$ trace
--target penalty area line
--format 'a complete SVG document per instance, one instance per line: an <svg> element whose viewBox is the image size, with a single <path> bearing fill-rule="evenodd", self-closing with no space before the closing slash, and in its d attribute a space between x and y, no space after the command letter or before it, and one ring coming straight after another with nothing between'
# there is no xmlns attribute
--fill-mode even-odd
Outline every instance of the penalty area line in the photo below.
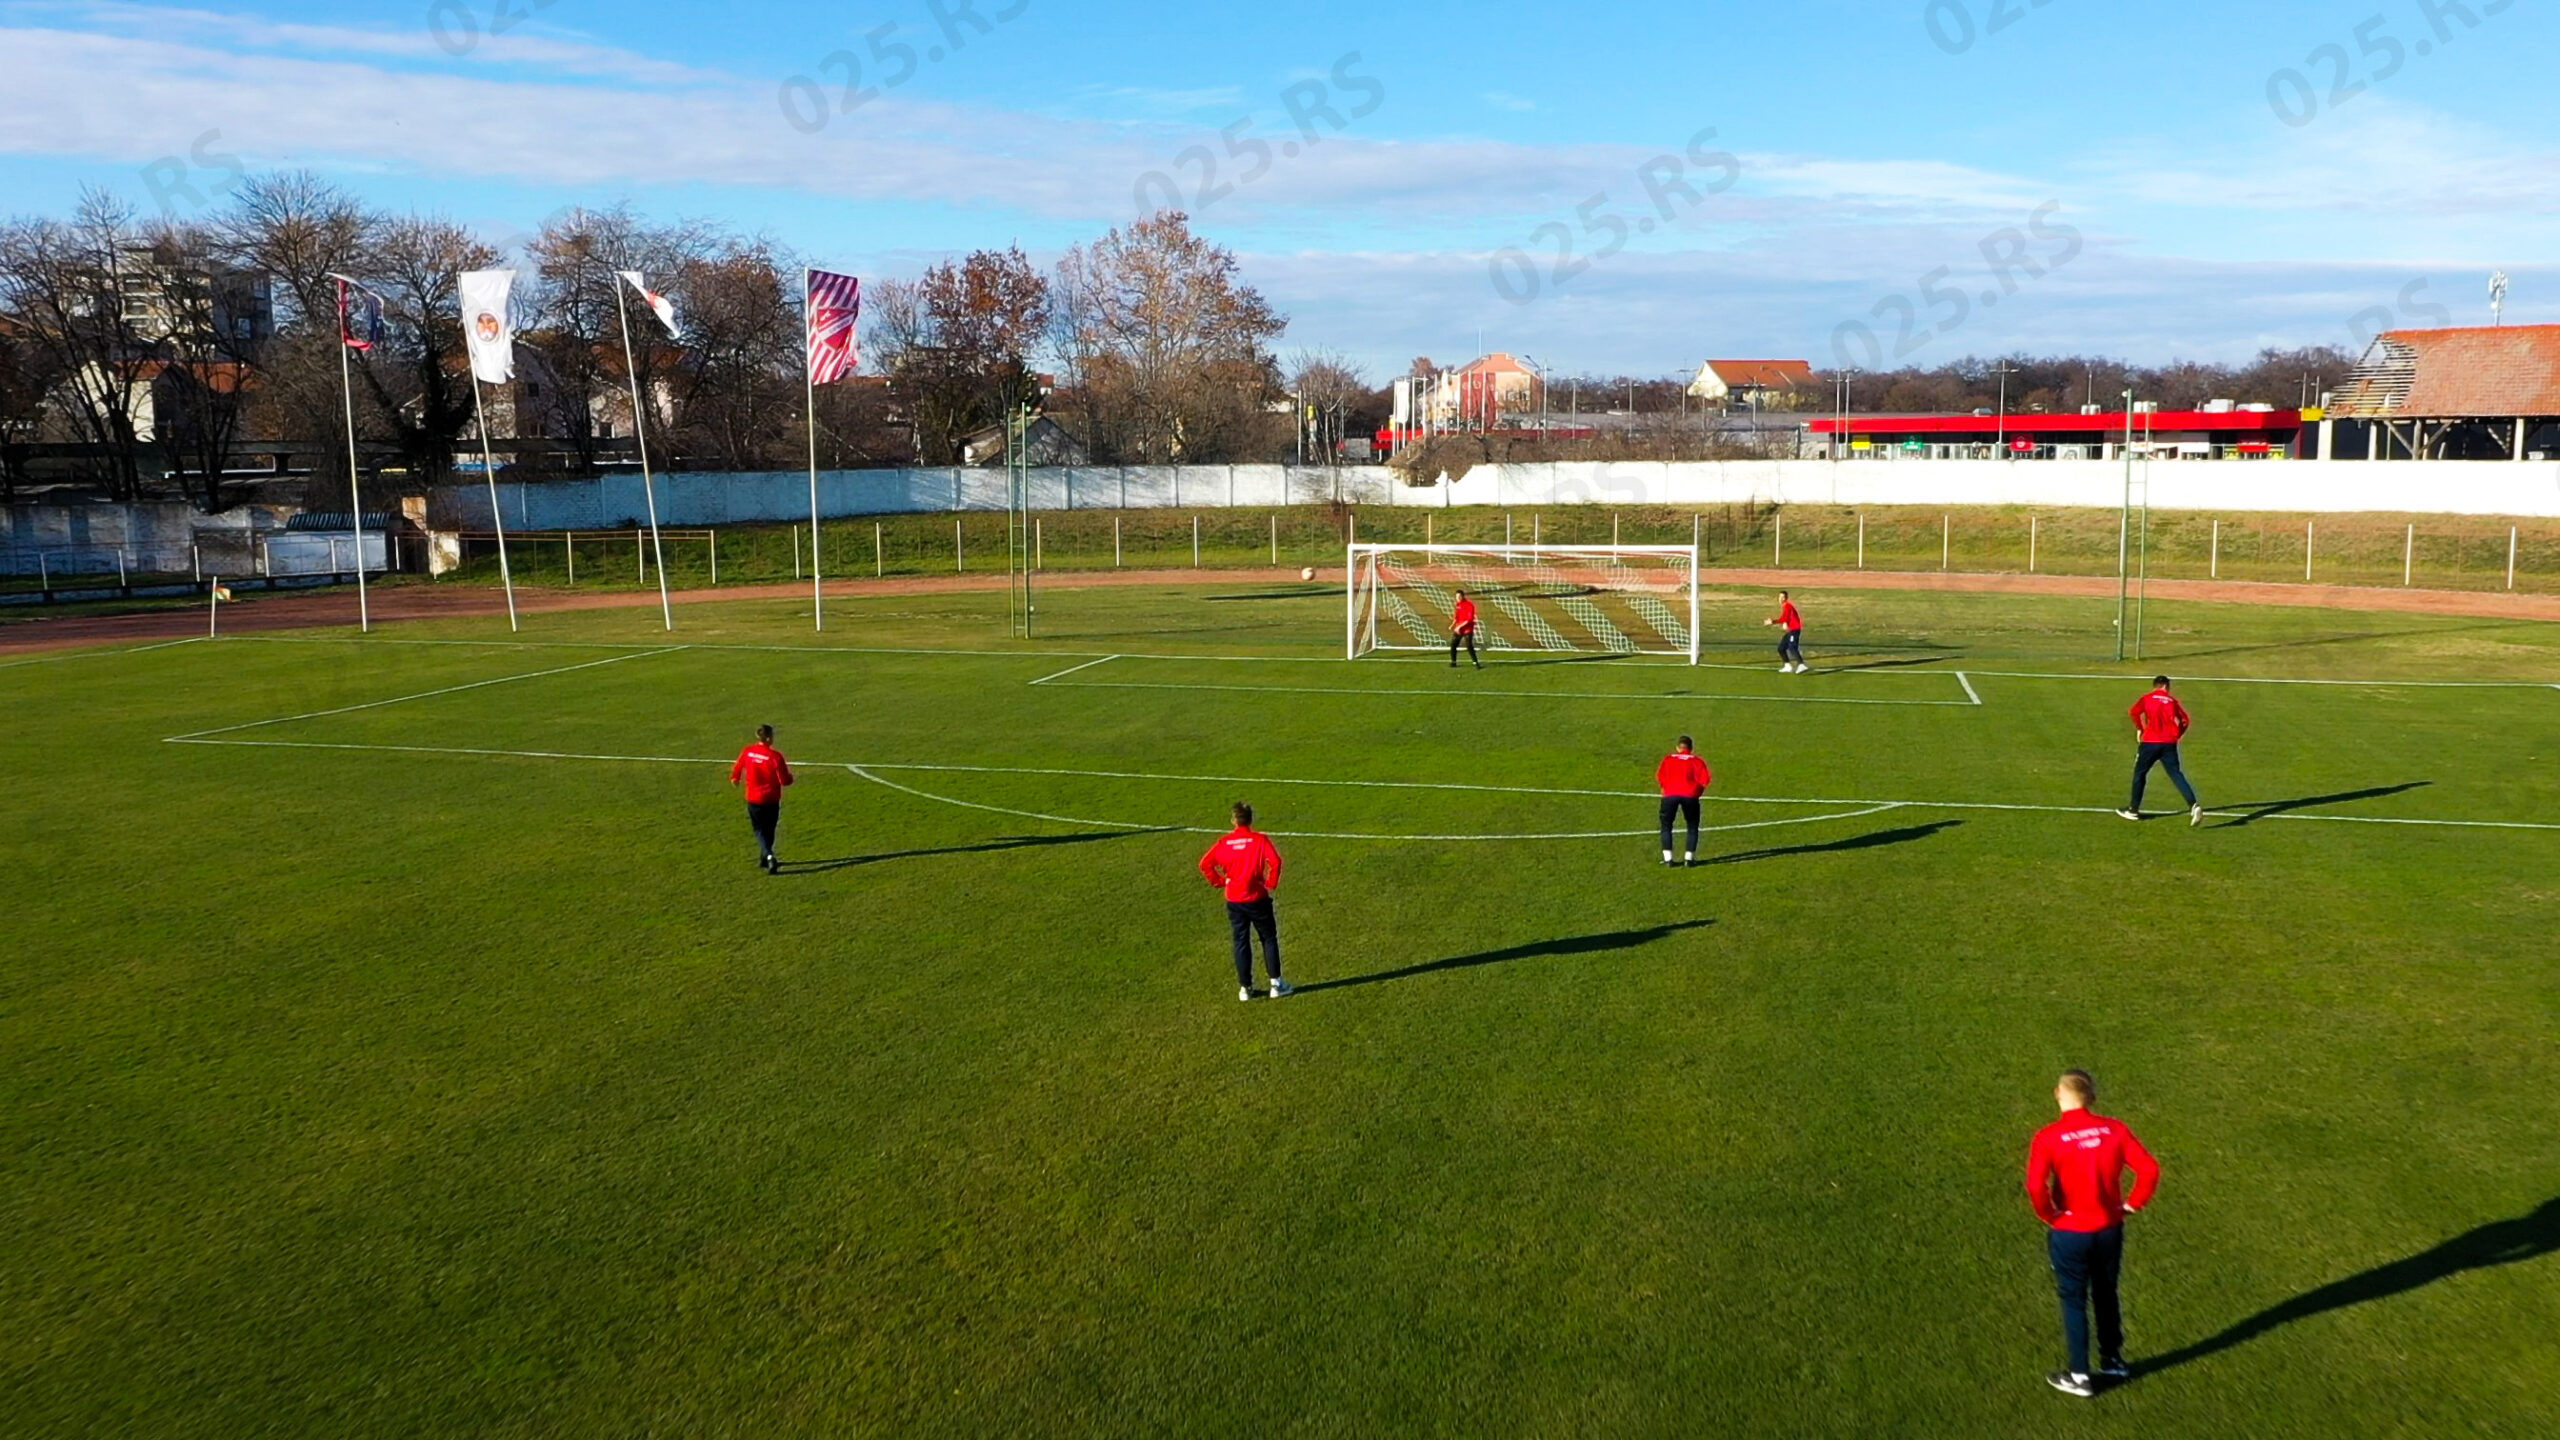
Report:
<svg viewBox="0 0 2560 1440"><path fill-rule="evenodd" d="M1030 681L1030 685L1039 685L1048 684L1072 675L1107 664L1122 657L1118 655L1110 655L1082 663L1065 670Z"/></svg>
<svg viewBox="0 0 2560 1440"><path fill-rule="evenodd" d="M1470 687L1449 689L1319 687L1268 685L1152 682L1062 681L1058 688L1102 688L1168 691L1314 695L1380 698L1501 698L1531 700L1571 700L1640 703L1768 703L1897 707L1902 708L1967 708L1982 703L1978 700L1899 700L1790 695L1687 694L1485 690Z"/></svg>
<svg viewBox="0 0 2560 1440"><path fill-rule="evenodd" d="M681 651L690 647L678 645L634 654L614 656L589 662L528 673L498 677L362 703L228 725L165 738L170 743L192 741L257 728L341 715L500 685L567 674Z"/></svg>

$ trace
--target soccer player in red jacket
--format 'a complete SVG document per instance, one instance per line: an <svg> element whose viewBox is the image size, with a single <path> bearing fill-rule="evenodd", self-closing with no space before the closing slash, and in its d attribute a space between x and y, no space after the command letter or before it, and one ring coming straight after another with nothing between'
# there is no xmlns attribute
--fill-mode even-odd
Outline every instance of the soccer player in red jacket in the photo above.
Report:
<svg viewBox="0 0 2560 1440"><path fill-rule="evenodd" d="M1801 615L1787 591L1781 590L1781 610L1779 615L1763 622L1783 628L1779 647L1782 673L1805 673L1809 671L1801 650L1801 637L1804 625Z"/></svg>
<svg viewBox="0 0 2560 1440"><path fill-rule="evenodd" d="M2061 1117L2033 1136L2024 1182L2037 1216L2048 1225L2048 1253L2061 1305L2069 1368L2048 1376L2048 1383L2067 1394L2085 1397L2096 1393L2098 1379L2127 1379L2118 1288L2124 1237L2123 1218L2144 1208L2157 1190L2161 1167L2122 1121L2094 1114L2095 1084L2087 1072L2073 1069L2060 1077L2054 1094ZM2094 1303L2099 1361L2094 1372L2089 1363L2089 1310ZM2122 1191L2122 1176L2130 1168L2135 1180L2130 1195Z"/></svg>
<svg viewBox="0 0 2560 1440"><path fill-rule="evenodd" d="M2179 745L2193 720L2172 693L2170 677L2160 676L2154 679L2154 689L2135 703L2128 712L2140 736L2129 807L2117 812L2122 818L2139 821L2148 775L2155 764L2162 766L2188 804L2191 826L2203 823L2204 809L2181 767Z"/></svg>
<svg viewBox="0 0 2560 1440"><path fill-rule="evenodd" d="M1476 603L1462 590L1457 592L1453 609L1453 627L1450 645L1450 668L1457 668L1457 655L1462 644L1478 670L1483 668L1477 651L1476 638L1478 623Z"/></svg>
<svg viewBox="0 0 2560 1440"><path fill-rule="evenodd" d="M1283 977L1273 894L1281 879L1282 857L1269 838L1253 828L1254 814L1251 805L1238 801L1230 811L1235 828L1212 845L1199 862L1200 873L1212 886L1220 888L1226 901L1241 1001L1254 999L1251 933L1259 931L1273 999L1290 995L1294 988Z"/></svg>
<svg viewBox="0 0 2560 1440"><path fill-rule="evenodd" d="M794 777L783 755L771 745L775 733L770 725L759 725L755 731L756 740L743 749L733 764L731 778L733 786L742 786L749 818L760 847L759 865L769 874L779 874L780 865L774 849L783 788L794 783Z"/></svg>
<svg viewBox="0 0 2560 1440"><path fill-rule="evenodd" d="M1659 818L1663 863L1667 866L1676 864L1673 847L1675 817L1685 818L1687 830L1686 864L1694 865L1699 840L1703 792L1712 784L1712 772L1703 758L1694 753L1693 737L1684 735L1678 738L1677 749L1658 764L1656 778L1661 794Z"/></svg>

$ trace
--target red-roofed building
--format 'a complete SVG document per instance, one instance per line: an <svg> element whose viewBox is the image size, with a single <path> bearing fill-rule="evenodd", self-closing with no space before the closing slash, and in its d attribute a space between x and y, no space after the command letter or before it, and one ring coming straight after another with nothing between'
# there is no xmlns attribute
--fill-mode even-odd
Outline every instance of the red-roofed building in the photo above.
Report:
<svg viewBox="0 0 2560 1440"><path fill-rule="evenodd" d="M1687 391L1690 396L1713 403L1773 408L1772 399L1812 386L1814 375L1810 363L1802 360L1737 359L1705 361Z"/></svg>
<svg viewBox="0 0 2560 1440"><path fill-rule="evenodd" d="M2368 460L2427 458L2528 460L2560 456L2560 325L2390 331L2378 337L2332 395L2321 429L2342 445L2321 444L2322 455L2337 456L2342 448Z"/></svg>

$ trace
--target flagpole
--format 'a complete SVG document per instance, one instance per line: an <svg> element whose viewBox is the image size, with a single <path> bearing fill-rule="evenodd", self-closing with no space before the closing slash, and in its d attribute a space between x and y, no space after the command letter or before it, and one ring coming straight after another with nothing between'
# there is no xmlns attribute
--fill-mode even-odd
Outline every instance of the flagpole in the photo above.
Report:
<svg viewBox="0 0 2560 1440"><path fill-rule="evenodd" d="M813 285L812 271L804 266L804 380L806 384L806 419L808 431L809 488L812 520L811 561L815 630L823 633L823 590L819 557L820 515L817 472L817 443L814 404L814 316L811 308Z"/></svg>
<svg viewBox="0 0 2560 1440"><path fill-rule="evenodd" d="M641 409L641 394L627 312L626 281L617 273L613 280L626 358L626 368L634 410L634 433L643 475L653 554L657 565L662 604L662 616L666 630L672 631L672 615L657 514Z"/></svg>
<svg viewBox="0 0 2560 1440"><path fill-rule="evenodd" d="M502 577L506 595L511 632L520 632L520 627L512 589L511 570L507 552L502 512L495 484L495 473L483 389L475 367L472 381L486 477L497 539ZM471 321L466 314L465 323L467 328Z"/></svg>
<svg viewBox="0 0 2560 1440"><path fill-rule="evenodd" d="M361 501L355 430L352 409L349 314L351 299L346 281L339 280L340 347L342 386L350 468L351 526L354 536L356 577L359 590L360 632L369 634L369 604L365 576L365 559L362 549Z"/></svg>

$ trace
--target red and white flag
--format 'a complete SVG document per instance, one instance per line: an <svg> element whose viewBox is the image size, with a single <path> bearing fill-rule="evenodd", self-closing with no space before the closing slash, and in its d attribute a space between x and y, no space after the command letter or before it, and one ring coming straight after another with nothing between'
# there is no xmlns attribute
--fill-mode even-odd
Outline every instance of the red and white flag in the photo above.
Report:
<svg viewBox="0 0 2560 1440"><path fill-rule="evenodd" d="M807 272L807 355L811 384L826 385L855 374L859 368L857 325L860 309L860 281L854 276L820 269Z"/></svg>
<svg viewBox="0 0 2560 1440"><path fill-rule="evenodd" d="M663 295L649 288L639 272L623 271L618 273L643 299L672 337L681 337L681 332L672 303Z"/></svg>

